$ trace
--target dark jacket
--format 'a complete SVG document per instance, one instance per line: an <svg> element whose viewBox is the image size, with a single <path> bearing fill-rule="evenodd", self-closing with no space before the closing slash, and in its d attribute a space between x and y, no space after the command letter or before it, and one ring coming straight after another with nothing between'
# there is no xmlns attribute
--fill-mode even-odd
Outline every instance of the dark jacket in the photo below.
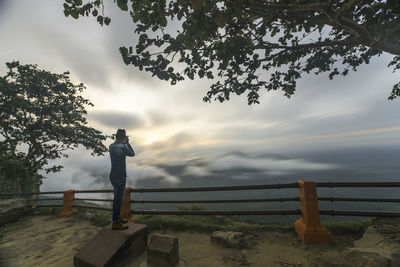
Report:
<svg viewBox="0 0 400 267"><path fill-rule="evenodd" d="M109 146L109 150L111 161L110 181L116 181L120 179L124 179L127 177L126 170L126 156L130 156L131 157L135 155L134 151L130 145L131 144L125 144L117 142L115 142Z"/></svg>

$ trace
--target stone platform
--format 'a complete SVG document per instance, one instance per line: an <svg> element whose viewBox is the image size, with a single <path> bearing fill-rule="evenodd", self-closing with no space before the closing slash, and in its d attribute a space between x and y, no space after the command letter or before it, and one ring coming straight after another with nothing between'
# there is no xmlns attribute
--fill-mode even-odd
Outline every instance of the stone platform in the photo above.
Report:
<svg viewBox="0 0 400 267"><path fill-rule="evenodd" d="M146 225L140 224L136 224L132 222L128 222L127 224L129 228L125 230L111 230L111 225L108 225L99 232L85 245L81 249L74 257L74 265L78 267L101 267L114 266L118 263L118 258L123 256L128 247L131 253L138 254L146 250L147 244L147 229Z"/></svg>

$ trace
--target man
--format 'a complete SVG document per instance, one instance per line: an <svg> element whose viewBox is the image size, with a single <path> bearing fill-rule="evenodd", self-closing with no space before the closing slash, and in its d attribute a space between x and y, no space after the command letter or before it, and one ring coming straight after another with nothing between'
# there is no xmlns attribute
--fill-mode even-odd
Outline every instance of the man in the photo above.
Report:
<svg viewBox="0 0 400 267"><path fill-rule="evenodd" d="M135 154L130 144L129 145L129 140L124 129L118 129L116 135L116 141L109 146L109 151L111 160L111 164L110 181L112 184L114 191L113 207L112 224L112 230L123 230L128 228L128 226L124 224L127 220L122 220L120 216L121 208L126 181L127 174L126 173L126 156L133 157Z"/></svg>

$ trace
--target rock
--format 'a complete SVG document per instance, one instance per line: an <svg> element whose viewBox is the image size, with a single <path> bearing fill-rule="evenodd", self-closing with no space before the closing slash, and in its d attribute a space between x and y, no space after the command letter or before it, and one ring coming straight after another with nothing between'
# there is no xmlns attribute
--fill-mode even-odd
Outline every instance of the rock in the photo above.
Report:
<svg viewBox="0 0 400 267"><path fill-rule="evenodd" d="M225 247L242 249L246 248L250 248L255 245L254 239L253 241L251 237L245 235L245 234L240 232L226 231L216 231L211 234L211 241L217 243L223 244Z"/></svg>
<svg viewBox="0 0 400 267"><path fill-rule="evenodd" d="M174 267L178 264L179 260L178 242L178 238L174 236L162 235L158 234L154 234L151 239L147 251L147 265L157 267Z"/></svg>
<svg viewBox="0 0 400 267"><path fill-rule="evenodd" d="M249 266L250 264L247 259L246 255L242 253L240 253L235 255L229 256L224 256L222 259L223 262L230 265L231 266L239 265L242 266Z"/></svg>
<svg viewBox="0 0 400 267"><path fill-rule="evenodd" d="M95 215L96 214L91 213L87 211L83 214L84 216L85 217L89 219L93 218Z"/></svg>
<svg viewBox="0 0 400 267"><path fill-rule="evenodd" d="M392 258L391 267L394 267L398 266L396 267L400 266L400 254L393 253L392 256Z"/></svg>
<svg viewBox="0 0 400 267"><path fill-rule="evenodd" d="M0 202L0 226L17 220L18 218L22 216L25 211L26 207L26 200L22 198L13 198L11 199L1 199Z"/></svg>

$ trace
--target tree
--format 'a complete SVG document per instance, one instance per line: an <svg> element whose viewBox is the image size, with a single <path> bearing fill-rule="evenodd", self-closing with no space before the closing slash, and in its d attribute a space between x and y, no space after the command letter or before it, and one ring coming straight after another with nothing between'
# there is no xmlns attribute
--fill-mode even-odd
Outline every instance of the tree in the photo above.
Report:
<svg viewBox="0 0 400 267"><path fill-rule="evenodd" d="M259 103L259 93L260 89L273 90L282 90L285 96L290 97L295 93L296 82L303 74L312 72L319 74L327 72L330 79L338 75L346 75L351 71L356 71L360 65L369 63L373 57L379 56L384 52L392 54L393 58L388 67L394 67L394 71L400 69L400 2L396 0L266 0L262 1L250 0L169 0L140 0L117 0L116 3L121 10L129 12L136 27L135 32L140 36L136 47L121 47L120 52L125 63L133 65L161 79L175 84L187 77L192 80L196 77L215 80L203 100L208 101L214 98L220 101L229 100L231 92L240 95L246 92L249 104ZM110 23L111 19L104 15L103 1L64 0L64 14L77 19L81 16L94 16L102 26ZM400 96L400 82L393 86L389 99L393 99ZM177 24L180 29L176 32L168 32L167 24Z"/></svg>
<svg viewBox="0 0 400 267"><path fill-rule="evenodd" d="M38 186L38 182L40 178L37 173L31 173L28 166L25 164L24 160L15 155L8 154L5 150L0 150L0 192L24 192L22 193L30 192Z"/></svg>
<svg viewBox="0 0 400 267"><path fill-rule="evenodd" d="M92 155L101 155L108 150L102 143L107 138L100 131L88 126L84 115L88 113L84 107L93 105L90 101L79 95L85 88L84 84L75 85L70 81L68 72L56 74L43 70L39 70L36 65L22 65L18 62L5 63L9 71L2 78L0 75L0 148L2 159L2 165L8 165L10 169L3 168L3 176L5 171L12 172L12 166L16 166L16 172L23 172L35 178L32 182L37 188L43 177L38 174L38 170L44 170L48 173L61 171L62 165L47 166L50 160L68 156L65 151L82 145L87 149L92 151ZM25 182L21 181L16 191L21 191L21 185ZM24 175L10 175L17 178Z"/></svg>

